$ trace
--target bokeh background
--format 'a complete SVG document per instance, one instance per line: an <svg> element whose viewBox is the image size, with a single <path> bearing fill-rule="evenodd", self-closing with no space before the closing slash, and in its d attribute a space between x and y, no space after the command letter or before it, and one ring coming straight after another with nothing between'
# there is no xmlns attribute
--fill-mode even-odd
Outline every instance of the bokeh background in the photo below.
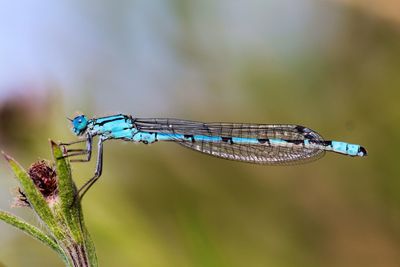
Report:
<svg viewBox="0 0 400 267"><path fill-rule="evenodd" d="M125 112L137 117L173 117L196 120L302 124L316 130L326 138L362 144L369 150L368 158L353 158L331 154L311 164L279 167L257 166L208 157L169 143L149 145L111 142L105 144L105 163L103 177L86 196L83 203L87 225L96 245L100 266L144 266L155 267L200 266L232 267L241 266L300 266L315 267L400 266L400 168L398 152L400 148L400 2L388 0L298 0L196 1L192 0L116 1L0 1L0 147L27 167L36 160L51 157L48 139L74 141L67 118L79 111L93 117ZM0 223L0 266L63 266L56 253L7 225ZM17 214L32 222L38 221L29 210L10 207L16 182L3 159L0 163L0 208ZM73 173L77 183L82 184L94 171L93 164L73 164Z"/></svg>

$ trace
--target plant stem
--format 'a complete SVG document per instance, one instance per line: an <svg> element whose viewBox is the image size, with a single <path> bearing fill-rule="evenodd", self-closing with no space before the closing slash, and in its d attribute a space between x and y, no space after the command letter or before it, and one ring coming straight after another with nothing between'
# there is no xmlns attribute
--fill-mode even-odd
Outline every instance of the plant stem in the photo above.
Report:
<svg viewBox="0 0 400 267"><path fill-rule="evenodd" d="M29 235L39 240L57 252L66 265L70 267L97 267L98 265L94 245L86 228L84 222L80 199L76 198L77 190L75 184L72 179L71 171L69 163L64 156L60 146L51 140L51 145L55 168L51 166L45 161L40 161L32 165L28 173L12 158L6 154L5 156L21 186L19 190L21 195L19 197L25 206L29 206L38 217L42 225L45 226L46 230L40 229L28 223L13 215L0 211L0 220L5 222L23 231Z"/></svg>

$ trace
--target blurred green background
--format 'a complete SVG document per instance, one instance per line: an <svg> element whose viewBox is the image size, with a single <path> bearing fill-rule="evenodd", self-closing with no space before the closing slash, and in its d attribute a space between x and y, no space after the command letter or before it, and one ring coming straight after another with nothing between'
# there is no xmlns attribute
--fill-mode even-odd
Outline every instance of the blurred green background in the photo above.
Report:
<svg viewBox="0 0 400 267"><path fill-rule="evenodd" d="M234 267L239 266L301 266L314 267L400 266L400 167L398 153L400 146L400 13L400 4L395 1L320 1L316 0L220 1L157 0L145 1L28 1L1 2L0 15L0 147L27 167L36 160L50 157L48 138L65 141L75 140L66 117L73 117L78 110L91 117L123 113L139 117L172 117L195 120L301 124L316 130L326 138L362 144L370 152L367 158L353 158L331 154L311 164L279 167L259 166L228 161L206 156L169 143L159 143L149 146L110 141L105 146L105 164L102 178L83 200L86 223L96 245L100 266L141 266L145 267L208 266ZM63 266L54 252L2 222L0 228L0 266ZM0 164L0 208L17 214L30 221L38 221L28 209L10 208L16 183L4 160ZM95 171L93 162L89 164L73 164L73 174L78 184L82 184Z"/></svg>

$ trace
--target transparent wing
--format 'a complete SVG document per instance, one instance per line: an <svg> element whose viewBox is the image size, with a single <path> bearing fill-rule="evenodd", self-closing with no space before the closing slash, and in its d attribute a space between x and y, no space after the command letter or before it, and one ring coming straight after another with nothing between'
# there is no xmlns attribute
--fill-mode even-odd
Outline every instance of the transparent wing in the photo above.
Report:
<svg viewBox="0 0 400 267"><path fill-rule="evenodd" d="M324 155L326 151L318 149L307 149L299 147L274 147L266 145L238 144L221 143L201 142L177 141L179 144L197 151L221 158L232 160L252 163L274 165L304 163L318 159Z"/></svg>
<svg viewBox="0 0 400 267"><path fill-rule="evenodd" d="M229 123L217 122L207 123L192 121L175 119L161 118L142 119L138 118L134 119L134 123L138 130L148 132L153 132L173 134L198 135L213 136L238 137L264 139L274 138L274 139L297 140L303 140L307 139L312 140L324 140L317 132L305 127L297 125L283 124L262 124L240 123Z"/></svg>
<svg viewBox="0 0 400 267"><path fill-rule="evenodd" d="M157 119L136 119L134 122L138 130L148 132L166 133L172 136L175 134L231 137L265 139L279 139L300 141L307 140L316 140L323 141L323 138L316 132L308 128L297 125L275 124L226 123L215 122L213 123L207 123L174 119ZM305 148L301 142L287 146L271 146L269 142L261 142L258 144L245 144L226 142L189 141L177 138L175 141L183 146L203 153L222 158L239 161L262 164L278 165L279 164L294 164L316 160L324 155L324 150L312 148Z"/></svg>

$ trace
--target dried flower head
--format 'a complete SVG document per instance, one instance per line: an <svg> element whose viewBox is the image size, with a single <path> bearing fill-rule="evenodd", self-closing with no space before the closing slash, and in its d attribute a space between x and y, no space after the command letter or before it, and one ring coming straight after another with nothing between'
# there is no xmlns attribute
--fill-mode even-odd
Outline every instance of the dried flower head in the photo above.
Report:
<svg viewBox="0 0 400 267"><path fill-rule="evenodd" d="M28 171L28 174L40 192L47 201L50 202L54 200L58 194L57 181L57 177L55 169L49 165L46 161L42 160L32 164ZM26 195L21 188L18 187L16 197L13 204L17 207L31 207L29 200Z"/></svg>
<svg viewBox="0 0 400 267"><path fill-rule="evenodd" d="M28 171L30 177L45 199L53 198L58 194L57 181L57 175L55 169L49 165L46 161L42 160L31 165Z"/></svg>

